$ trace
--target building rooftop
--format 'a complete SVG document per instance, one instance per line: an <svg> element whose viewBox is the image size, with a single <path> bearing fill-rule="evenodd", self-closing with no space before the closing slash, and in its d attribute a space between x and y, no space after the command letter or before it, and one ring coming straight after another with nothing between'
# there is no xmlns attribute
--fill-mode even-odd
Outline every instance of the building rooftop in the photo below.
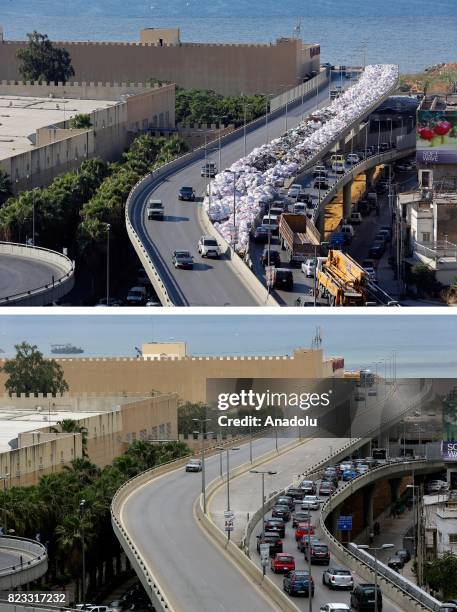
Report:
<svg viewBox="0 0 457 612"><path fill-rule="evenodd" d="M59 421L66 419L80 420L103 412L104 411L84 412L74 412L63 410L49 410L45 401L41 410L37 410L8 407L0 409L0 453L11 450L10 441L16 438L21 433L34 431L50 425L53 426Z"/></svg>
<svg viewBox="0 0 457 612"><path fill-rule="evenodd" d="M73 117L78 114L87 114L97 110L115 106L119 102L104 100L72 99L53 97L19 96L0 94L0 160L34 149L34 141L36 130L44 127L56 125Z"/></svg>
<svg viewBox="0 0 457 612"><path fill-rule="evenodd" d="M424 97L420 105L419 110L426 111L424 110L441 111L457 111L457 95L453 94L448 95L442 94L437 94Z"/></svg>

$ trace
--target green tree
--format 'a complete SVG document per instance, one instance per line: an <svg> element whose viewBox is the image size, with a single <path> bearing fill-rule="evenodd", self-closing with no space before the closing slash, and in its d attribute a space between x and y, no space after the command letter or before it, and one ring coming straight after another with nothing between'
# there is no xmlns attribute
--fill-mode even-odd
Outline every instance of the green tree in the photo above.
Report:
<svg viewBox="0 0 457 612"><path fill-rule="evenodd" d="M419 295L429 295L433 293L435 289L436 285L436 280L434 271L425 264L420 263L413 266L411 270L411 279L413 283L416 287L418 291Z"/></svg>
<svg viewBox="0 0 457 612"><path fill-rule="evenodd" d="M90 115L81 113L76 115L70 119L70 128L77 129L83 129L92 127L91 119Z"/></svg>
<svg viewBox="0 0 457 612"><path fill-rule="evenodd" d="M26 342L22 342L21 344L15 345L16 355L13 359L7 360L4 366L1 370L8 376L5 387L10 395L23 393L28 394L61 394L70 389L63 376L63 371L60 365L54 359L45 359L37 347Z"/></svg>
<svg viewBox="0 0 457 612"><path fill-rule="evenodd" d="M19 71L24 80L51 82L65 82L75 74L71 63L71 59L67 50L54 46L47 36L36 31L27 34L28 41L26 46L17 51L17 57L19 60Z"/></svg>
<svg viewBox="0 0 457 612"><path fill-rule="evenodd" d="M4 203L12 194L11 189L12 184L9 175L5 171L0 168L0 204Z"/></svg>
<svg viewBox="0 0 457 612"><path fill-rule="evenodd" d="M430 587L436 591L441 592L444 600L457 595L457 554L448 551L433 561L426 564L425 569L425 578Z"/></svg>

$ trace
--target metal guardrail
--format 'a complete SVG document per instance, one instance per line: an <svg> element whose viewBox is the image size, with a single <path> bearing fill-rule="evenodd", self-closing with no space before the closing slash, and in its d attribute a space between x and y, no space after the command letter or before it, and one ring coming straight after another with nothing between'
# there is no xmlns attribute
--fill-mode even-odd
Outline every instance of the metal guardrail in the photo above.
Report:
<svg viewBox="0 0 457 612"><path fill-rule="evenodd" d="M390 463L374 468L352 480L345 483L322 505L319 520L321 529L325 536L330 542L337 556L348 561L350 557L356 559L371 570L373 569L374 559L370 554L364 554L354 546L346 548L332 535L326 526L325 522L330 513L351 495L373 481L394 473L403 472L411 472L414 468L416 473L420 470L420 464L424 469L432 471L442 466L442 461L429 461L421 459ZM379 577L391 585L405 596L412 599L429 610L437 610L440 602L399 574L378 560L378 571Z"/></svg>
<svg viewBox="0 0 457 612"><path fill-rule="evenodd" d="M44 248L35 246L30 246L22 243L0 242L0 255L6 255L34 259L44 262L52 263L61 268L64 273L59 277L44 285L32 289L7 296L0 299L0 305L16 305L20 302L24 302L43 301L43 305L52 301L52 298L42 300L48 293L57 291L59 297L63 296L73 287L74 281L75 262L71 260L66 256L59 252Z"/></svg>

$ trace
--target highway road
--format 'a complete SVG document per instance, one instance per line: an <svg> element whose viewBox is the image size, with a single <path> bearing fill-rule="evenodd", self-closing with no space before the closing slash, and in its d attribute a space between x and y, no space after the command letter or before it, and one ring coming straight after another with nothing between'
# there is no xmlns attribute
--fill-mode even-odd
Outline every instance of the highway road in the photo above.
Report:
<svg viewBox="0 0 457 612"><path fill-rule="evenodd" d="M52 278L59 279L62 275L62 269L57 266L31 258L2 254L0 257L0 299L8 297L42 287L47 284L52 282Z"/></svg>
<svg viewBox="0 0 457 612"><path fill-rule="evenodd" d="M200 199L206 188L206 179L200 177L201 167L204 161L204 153L201 158L168 178L160 179L158 185L143 187L132 208L132 223L156 266L160 276L165 280L171 298L177 306L250 306L259 304L227 259L214 260L201 258L197 251L197 242L205 232L201 225L199 214L200 202L180 202L177 196L181 186L192 186ZM247 152L281 135L285 130L285 115L268 121L268 130L264 123L254 131L247 134ZM322 104L329 99L329 88L327 87L316 96L297 107L289 110L287 120L289 129L297 125L305 114L316 108L317 103ZM226 168L244 155L243 134L238 139L222 147L221 154L221 169ZM163 200L165 208L165 216L163 221L147 221L146 202L152 191L155 198ZM176 270L172 264L172 252L176 249L189 250L194 256L194 270ZM207 151L207 158L219 167L219 156L216 143L212 143L212 149Z"/></svg>
<svg viewBox="0 0 457 612"><path fill-rule="evenodd" d="M201 473L186 473L182 467L141 487L127 499L122 512L122 519L136 547L149 564L161 588L177 612L232 612L236 610L254 612L268 612L276 609L242 574L233 564L208 538L197 525L193 513L193 505L201 490ZM271 451L275 446L275 440L270 438L253 440L254 458ZM219 454L206 459L206 469L207 483L219 476ZM231 468L249 461L249 445L245 443L231 458ZM292 439L279 439L279 445L290 444Z"/></svg>

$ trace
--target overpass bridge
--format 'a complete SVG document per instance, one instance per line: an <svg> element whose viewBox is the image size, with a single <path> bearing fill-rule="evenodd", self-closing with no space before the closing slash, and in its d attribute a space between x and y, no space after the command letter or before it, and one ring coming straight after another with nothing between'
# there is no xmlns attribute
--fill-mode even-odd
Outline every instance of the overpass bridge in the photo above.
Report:
<svg viewBox="0 0 457 612"><path fill-rule="evenodd" d="M16 536L0 536L0 591L8 591L29 583L36 580L45 574L48 568L48 561L47 552L45 546L36 541Z"/></svg>

